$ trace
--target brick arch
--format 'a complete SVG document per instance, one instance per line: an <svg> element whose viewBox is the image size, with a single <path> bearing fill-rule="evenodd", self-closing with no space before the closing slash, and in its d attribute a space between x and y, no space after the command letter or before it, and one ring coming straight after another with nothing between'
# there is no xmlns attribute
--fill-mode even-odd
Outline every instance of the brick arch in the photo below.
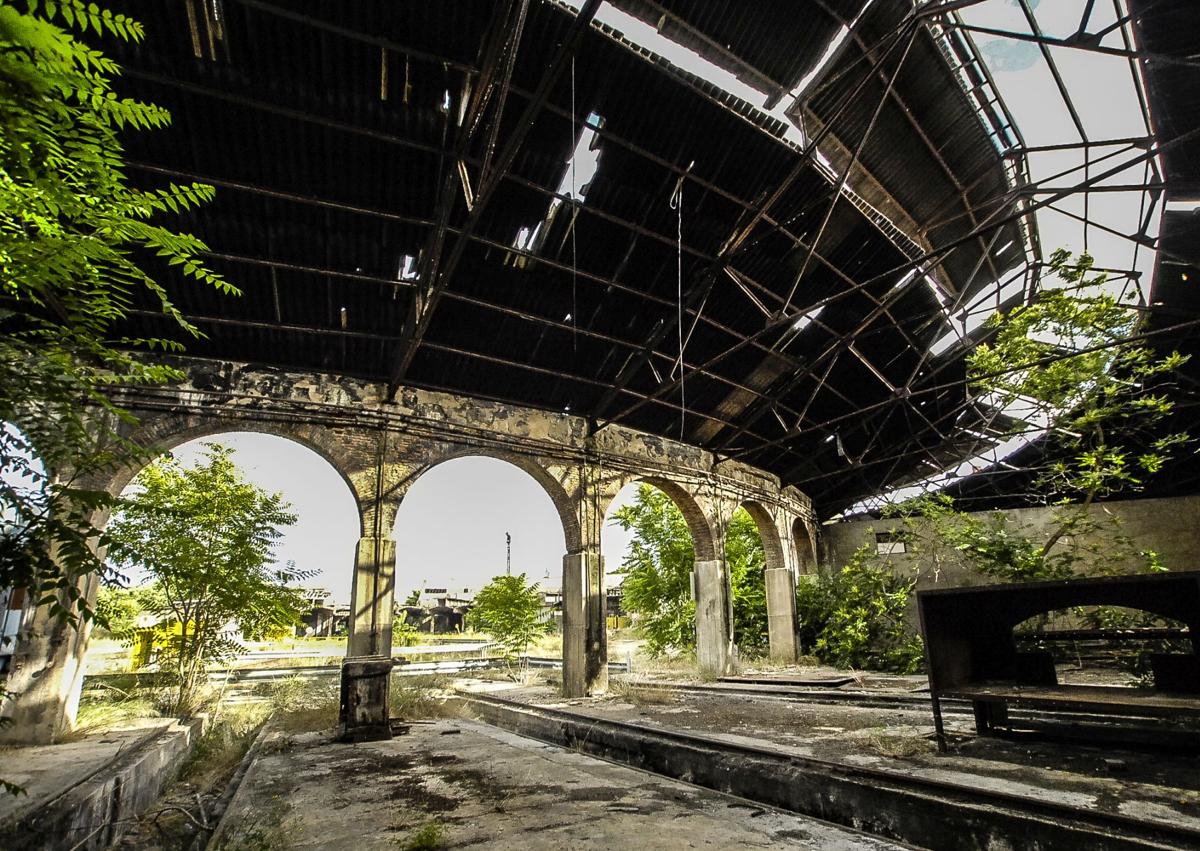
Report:
<svg viewBox="0 0 1200 851"><path fill-rule="evenodd" d="M145 466L156 457L193 440L213 437L232 432L247 432L265 434L281 438L301 445L318 455L336 471L345 484L358 512L362 525L365 496L355 488L351 474L360 463L339 448L339 443L328 430L311 424L283 421L261 421L246 419L233 422L170 416L144 420L128 438L135 444L155 454L144 461L122 465L112 473L103 486L113 496L119 495Z"/></svg>
<svg viewBox="0 0 1200 851"><path fill-rule="evenodd" d="M809 526L802 517L796 517L792 525L792 543L795 550L797 573L802 574L815 573L817 563L815 542Z"/></svg>
<svg viewBox="0 0 1200 851"><path fill-rule="evenodd" d="M561 482L552 475L535 459L518 454L478 447L458 446L438 453L434 459L423 463L406 483L405 492L431 469L448 462L465 458L479 457L502 461L526 473L539 485L549 498L560 520L567 552L577 552L582 546L579 517L576 503ZM396 510L404 504L402 495ZM395 516L393 516L393 533L395 526Z"/></svg>
<svg viewBox="0 0 1200 851"><path fill-rule="evenodd" d="M764 567L767 570L787 567L787 560L776 524L771 512L761 503L755 500L744 500L739 507L744 508L754 521L764 550L765 562Z"/></svg>
<svg viewBox="0 0 1200 851"><path fill-rule="evenodd" d="M686 520L692 538L694 557L697 561L706 561L718 559L716 540L710 518L693 494L680 484L670 479L655 475L632 475L623 484L622 489L630 484L644 483L653 486L667 495L681 512ZM604 508L604 516L606 516L612 500Z"/></svg>

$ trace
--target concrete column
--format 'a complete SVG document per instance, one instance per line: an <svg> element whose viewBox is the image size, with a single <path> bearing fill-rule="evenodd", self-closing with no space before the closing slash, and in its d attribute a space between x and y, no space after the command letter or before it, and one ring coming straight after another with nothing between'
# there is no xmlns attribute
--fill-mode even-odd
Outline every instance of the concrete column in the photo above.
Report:
<svg viewBox="0 0 1200 851"><path fill-rule="evenodd" d="M395 541L389 538L374 536L363 536L357 544L350 617L347 657L374 656L391 657L395 561Z"/></svg>
<svg viewBox="0 0 1200 851"><path fill-rule="evenodd" d="M718 676L726 675L731 672L732 626L730 619L730 591L725 566L721 559L696 560L694 566L696 602L697 658L701 671Z"/></svg>
<svg viewBox="0 0 1200 851"><path fill-rule="evenodd" d="M578 697L602 693L607 689L608 678L607 669L606 598L603 586L603 558L595 549L565 554L563 561L563 694L567 697Z"/></svg>
<svg viewBox="0 0 1200 851"><path fill-rule="evenodd" d="M793 664L796 660L798 651L794 577L791 568L784 567L765 570L765 579L769 642L771 659Z"/></svg>
<svg viewBox="0 0 1200 851"><path fill-rule="evenodd" d="M91 621L73 625L51 614L47 605L26 613L27 621L18 638L4 690L14 695L3 702L0 714L11 722L0 727L0 743L19 745L49 744L73 728L80 698L84 668L84 659L91 628ZM96 589L96 577L90 576L82 581L87 599L94 604Z"/></svg>

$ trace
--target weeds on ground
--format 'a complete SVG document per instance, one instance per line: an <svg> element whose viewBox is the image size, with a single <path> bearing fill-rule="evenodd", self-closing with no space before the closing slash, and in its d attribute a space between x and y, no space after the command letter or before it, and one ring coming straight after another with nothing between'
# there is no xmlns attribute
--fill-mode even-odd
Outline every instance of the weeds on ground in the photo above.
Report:
<svg viewBox="0 0 1200 851"><path fill-rule="evenodd" d="M60 741L77 741L96 732L107 730L134 719L160 717L163 713L163 696L161 689L133 687L127 690L104 684L98 689L90 689L81 697L75 725L71 732L62 737Z"/></svg>
<svg viewBox="0 0 1200 851"><path fill-rule="evenodd" d="M409 836L397 840L398 847L405 851L432 851L443 847L444 837L444 828L439 822L433 821L424 825Z"/></svg>
<svg viewBox="0 0 1200 851"><path fill-rule="evenodd" d="M865 731L864 742L869 749L883 756L899 759L905 759L931 752L935 749L934 743L923 733L915 731L889 729L884 726Z"/></svg>
<svg viewBox="0 0 1200 851"><path fill-rule="evenodd" d="M638 706L649 705L663 705L675 703L677 695L673 690L639 681L623 679L611 679L609 683L608 694L618 699Z"/></svg>
<svg viewBox="0 0 1200 851"><path fill-rule="evenodd" d="M337 725L340 706L340 684L336 681L315 681L306 679L297 675L273 680L255 689L256 693L265 696L274 713L272 727L287 733L309 732L329 729Z"/></svg>
<svg viewBox="0 0 1200 851"><path fill-rule="evenodd" d="M444 690L448 684L447 678L439 676L417 677L407 677L393 676L389 688L389 713L391 717L410 720L443 717L446 713Z"/></svg>
<svg viewBox="0 0 1200 851"><path fill-rule="evenodd" d="M207 789L223 781L237 766L253 742L259 730L271 713L269 704L247 703L219 707L181 768L180 779L200 789Z"/></svg>
<svg viewBox="0 0 1200 851"><path fill-rule="evenodd" d="M216 851L286 851L296 846L295 826L285 820L290 806L284 801L277 799L271 807L259 811L254 821L248 825L238 828L235 835L218 846Z"/></svg>

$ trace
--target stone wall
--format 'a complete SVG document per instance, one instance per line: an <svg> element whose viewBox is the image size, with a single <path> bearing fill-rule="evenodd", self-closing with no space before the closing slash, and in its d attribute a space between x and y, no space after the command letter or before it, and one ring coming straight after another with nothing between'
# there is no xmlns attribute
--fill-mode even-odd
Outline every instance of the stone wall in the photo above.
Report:
<svg viewBox="0 0 1200 851"><path fill-rule="evenodd" d="M1174 570L1200 570L1200 496L1113 501L1093 505L1090 511L1099 522L1115 517L1122 534L1132 539L1137 550L1152 550L1158 553L1167 567ZM857 548L863 545L875 546L875 533L888 531L900 525L897 521L878 519L837 523L822 527L819 548L822 571L845 565ZM920 569L918 587L986 584L988 580L953 559L943 562L935 572L926 565L918 565L907 556L898 554L892 557L896 564ZM1016 529L1034 532L1044 529L1051 521L1052 508L1038 507L1004 511ZM1107 524L1102 524L1099 535L1080 535L1078 541L1064 540L1059 546L1105 547L1109 542L1105 539ZM1127 559L1123 566L1133 569L1139 562Z"/></svg>

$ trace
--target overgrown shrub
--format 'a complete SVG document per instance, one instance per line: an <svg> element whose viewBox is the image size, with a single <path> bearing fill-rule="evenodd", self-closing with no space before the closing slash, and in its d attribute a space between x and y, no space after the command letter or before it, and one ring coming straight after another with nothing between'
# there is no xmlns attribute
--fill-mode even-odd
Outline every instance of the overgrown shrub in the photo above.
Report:
<svg viewBox="0 0 1200 851"><path fill-rule="evenodd" d="M845 668L871 669L905 674L919 671L923 658L922 643L905 620L905 614L916 580L899 577L890 567L872 563L870 548L865 546L857 551L846 566L831 575L802 582L797 589L797 609L802 650L813 654L823 663Z"/></svg>

